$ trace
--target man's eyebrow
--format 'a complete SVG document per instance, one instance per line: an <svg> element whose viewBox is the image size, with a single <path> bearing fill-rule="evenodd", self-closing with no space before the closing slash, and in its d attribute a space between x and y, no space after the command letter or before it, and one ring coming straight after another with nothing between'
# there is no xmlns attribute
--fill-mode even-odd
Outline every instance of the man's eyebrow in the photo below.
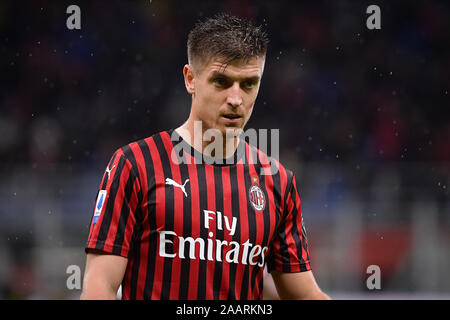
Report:
<svg viewBox="0 0 450 320"><path fill-rule="evenodd" d="M235 78L225 74L225 73L220 72L216 71L214 71L210 74L209 78L223 77L231 79L235 79ZM238 78L244 81L254 81L256 82L260 80L260 77L257 75L253 76L240 78Z"/></svg>

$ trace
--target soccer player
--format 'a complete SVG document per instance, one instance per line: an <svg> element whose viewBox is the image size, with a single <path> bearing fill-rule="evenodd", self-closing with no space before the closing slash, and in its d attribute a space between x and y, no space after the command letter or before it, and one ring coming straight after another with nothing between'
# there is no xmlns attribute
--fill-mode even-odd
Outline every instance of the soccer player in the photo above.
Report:
<svg viewBox="0 0 450 320"><path fill-rule="evenodd" d="M318 287L311 270L306 233L302 218L298 188L293 173L239 136L252 113L263 73L268 40L264 30L245 20L223 14L197 24L188 36L188 63L183 70L185 86L192 99L190 114L186 122L177 128L155 134L150 137L119 148L110 159L100 185L86 247L87 259L81 299L115 299L121 285L123 299L262 299L264 271L267 264L281 299L329 299ZM216 139L220 147L212 149L207 137L216 134Z"/></svg>

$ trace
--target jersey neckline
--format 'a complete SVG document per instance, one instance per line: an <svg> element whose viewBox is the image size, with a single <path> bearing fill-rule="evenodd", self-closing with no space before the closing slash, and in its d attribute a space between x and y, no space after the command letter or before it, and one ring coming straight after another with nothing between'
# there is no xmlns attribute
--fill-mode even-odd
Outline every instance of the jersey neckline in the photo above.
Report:
<svg viewBox="0 0 450 320"><path fill-rule="evenodd" d="M239 138L239 142L237 147L233 155L227 158L217 158L208 156L204 154L192 146L178 134L174 128L172 128L166 131L170 136L173 147L178 149L183 150L194 158L196 164L209 164L215 166L233 166L239 163L241 159L245 158L245 142L243 138ZM180 154L177 153L177 156L180 157Z"/></svg>

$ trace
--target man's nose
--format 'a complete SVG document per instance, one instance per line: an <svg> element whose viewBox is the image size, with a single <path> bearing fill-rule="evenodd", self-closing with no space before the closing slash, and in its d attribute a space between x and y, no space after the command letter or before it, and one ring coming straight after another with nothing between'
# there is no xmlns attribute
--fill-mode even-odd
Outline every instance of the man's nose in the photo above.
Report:
<svg viewBox="0 0 450 320"><path fill-rule="evenodd" d="M235 82L228 90L227 103L231 105L233 107L238 107L242 104L242 100L241 91L239 83Z"/></svg>

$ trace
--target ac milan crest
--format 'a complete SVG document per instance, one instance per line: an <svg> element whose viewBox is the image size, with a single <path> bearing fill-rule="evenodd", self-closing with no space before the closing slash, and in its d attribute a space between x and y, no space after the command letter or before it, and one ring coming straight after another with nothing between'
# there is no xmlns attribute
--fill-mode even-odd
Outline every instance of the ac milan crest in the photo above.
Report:
<svg viewBox="0 0 450 320"><path fill-rule="evenodd" d="M249 194L249 200L253 207L256 211L263 211L265 207L265 197L264 193L258 185L253 185L250 187Z"/></svg>

